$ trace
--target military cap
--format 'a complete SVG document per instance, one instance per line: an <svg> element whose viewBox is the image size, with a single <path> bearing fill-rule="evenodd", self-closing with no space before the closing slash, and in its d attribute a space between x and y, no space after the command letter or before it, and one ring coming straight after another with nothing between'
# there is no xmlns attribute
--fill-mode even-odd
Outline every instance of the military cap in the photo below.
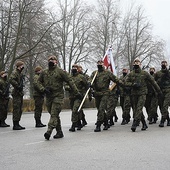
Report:
<svg viewBox="0 0 170 170"><path fill-rule="evenodd" d="M24 63L24 62L20 60L16 62L16 67L18 67L25 64Z"/></svg>
<svg viewBox="0 0 170 170"><path fill-rule="evenodd" d="M7 72L5 71L1 71L0 73L0 77L1 76Z"/></svg>
<svg viewBox="0 0 170 170"><path fill-rule="evenodd" d="M48 58L48 62L50 60L56 60L57 62L57 57L55 56L49 56Z"/></svg>
<svg viewBox="0 0 170 170"><path fill-rule="evenodd" d="M35 72L37 72L43 69L42 68L41 66L37 66L35 69Z"/></svg>
<svg viewBox="0 0 170 170"><path fill-rule="evenodd" d="M79 68L79 65L75 64L74 65L73 63L72 68L74 67Z"/></svg>
<svg viewBox="0 0 170 170"><path fill-rule="evenodd" d="M134 62L141 62L139 58L135 58Z"/></svg>
<svg viewBox="0 0 170 170"><path fill-rule="evenodd" d="M103 60L98 60L97 63L104 63Z"/></svg>
<svg viewBox="0 0 170 170"><path fill-rule="evenodd" d="M168 62L164 60L161 62L161 64L166 63Z"/></svg>

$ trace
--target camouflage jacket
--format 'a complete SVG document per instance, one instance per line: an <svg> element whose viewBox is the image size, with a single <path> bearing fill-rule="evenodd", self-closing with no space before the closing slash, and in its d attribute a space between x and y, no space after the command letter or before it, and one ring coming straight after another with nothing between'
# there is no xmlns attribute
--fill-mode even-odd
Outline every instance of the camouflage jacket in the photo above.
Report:
<svg viewBox="0 0 170 170"><path fill-rule="evenodd" d="M84 75L78 73L74 75L71 75L71 77L76 86L81 94L84 96L88 88L88 83ZM71 98L75 98L75 95L73 91L67 86L66 89L67 90L69 91L69 97Z"/></svg>
<svg viewBox="0 0 170 170"><path fill-rule="evenodd" d="M170 91L170 72L167 68L166 70L161 70L155 73L155 79L161 89L161 90L166 91Z"/></svg>
<svg viewBox="0 0 170 170"><path fill-rule="evenodd" d="M39 85L38 81L39 77L39 74L35 73L33 80L33 96L37 96L42 97L44 96L44 92L40 89L43 89L43 86Z"/></svg>
<svg viewBox="0 0 170 170"><path fill-rule="evenodd" d="M13 95L19 95L23 96L24 94L23 90L24 84L23 85L24 77L24 76L22 72L21 72L17 69L15 69L12 73L9 79L10 83L14 88L12 92Z"/></svg>
<svg viewBox="0 0 170 170"><path fill-rule="evenodd" d="M119 86L120 94L121 97L123 97L131 94L131 87L123 86ZM122 76L121 75L120 80L124 83L125 83L128 75L124 76L126 77Z"/></svg>
<svg viewBox="0 0 170 170"><path fill-rule="evenodd" d="M56 66L55 68L51 70L47 69L43 71L40 75L38 80L39 80L37 85L41 92L42 92L46 89L44 88L50 88L51 94L48 96L46 97L57 97L64 98L64 92L63 85L65 81L70 87L72 91L76 94L78 94L79 93L77 88L72 80L70 75L67 72Z"/></svg>
<svg viewBox="0 0 170 170"><path fill-rule="evenodd" d="M3 79L3 78L0 77L0 98L4 98L5 96L5 98L9 97L9 82L8 81Z"/></svg>
<svg viewBox="0 0 170 170"><path fill-rule="evenodd" d="M99 70L92 86L94 90L94 95L96 96L105 95L109 95L110 91L109 93L109 86L111 81L116 82L114 83L119 83L119 79L109 71L104 69L104 70L99 72ZM93 71L90 77L91 82L96 72L95 70L94 73Z"/></svg>
<svg viewBox="0 0 170 170"><path fill-rule="evenodd" d="M148 72L144 71L139 68L137 71L134 70L129 73L126 80L125 85L125 86L130 87L131 87L131 94L134 95L141 95L146 94L148 93L147 84L148 82L152 84L155 90L159 93L161 92L161 91L158 85L154 79Z"/></svg>

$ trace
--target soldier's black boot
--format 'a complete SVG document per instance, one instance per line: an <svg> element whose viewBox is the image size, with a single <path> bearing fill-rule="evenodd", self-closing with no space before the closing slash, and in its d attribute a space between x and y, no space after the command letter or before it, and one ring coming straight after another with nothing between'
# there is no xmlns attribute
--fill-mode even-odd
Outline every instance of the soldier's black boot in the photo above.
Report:
<svg viewBox="0 0 170 170"><path fill-rule="evenodd" d="M127 124L127 122L125 118L123 118L121 125L123 125Z"/></svg>
<svg viewBox="0 0 170 170"><path fill-rule="evenodd" d="M115 117L114 121L117 122L118 118L116 114Z"/></svg>
<svg viewBox="0 0 170 170"><path fill-rule="evenodd" d="M6 124L5 120L1 120L3 121L0 121L0 127L10 127L10 125Z"/></svg>
<svg viewBox="0 0 170 170"><path fill-rule="evenodd" d="M84 116L82 119L82 126L88 125L87 124L87 122Z"/></svg>
<svg viewBox="0 0 170 170"><path fill-rule="evenodd" d="M151 116L149 119L149 124L153 124L154 122L153 123L153 118Z"/></svg>
<svg viewBox="0 0 170 170"><path fill-rule="evenodd" d="M114 124L113 117L109 119L109 126L115 125Z"/></svg>
<svg viewBox="0 0 170 170"><path fill-rule="evenodd" d="M138 122L135 120L134 119L131 127L131 129L134 133L136 130L136 126L137 128Z"/></svg>
<svg viewBox="0 0 170 170"><path fill-rule="evenodd" d="M78 123L72 123L72 125L70 129L69 130L69 131L74 132L75 132L75 128L77 125L76 124Z"/></svg>
<svg viewBox="0 0 170 170"><path fill-rule="evenodd" d="M38 119L34 120L36 121L36 123L35 127L41 127L39 128L44 127L47 125L45 125L41 122L42 121Z"/></svg>
<svg viewBox="0 0 170 170"><path fill-rule="evenodd" d="M82 126L83 127L80 120L77 122L77 130L81 130Z"/></svg>
<svg viewBox="0 0 170 170"><path fill-rule="evenodd" d="M101 130L101 122L97 121L96 125L96 129L95 127L94 132L100 132Z"/></svg>
<svg viewBox="0 0 170 170"><path fill-rule="evenodd" d="M26 128L24 127L19 124L19 120L18 123L18 124L21 128L21 130L24 130Z"/></svg>
<svg viewBox="0 0 170 170"><path fill-rule="evenodd" d="M48 140L50 139L51 133L52 132L48 131L44 134L45 139Z"/></svg>
<svg viewBox="0 0 170 170"><path fill-rule="evenodd" d="M141 131L142 130L146 130L148 127L144 118L141 119L142 125Z"/></svg>
<svg viewBox="0 0 170 170"><path fill-rule="evenodd" d="M170 119L168 114L167 119L167 126L170 126Z"/></svg>
<svg viewBox="0 0 170 170"><path fill-rule="evenodd" d="M22 129L19 125L19 121L13 121L13 130L22 130Z"/></svg>
<svg viewBox="0 0 170 170"><path fill-rule="evenodd" d="M109 127L110 129L109 123L108 125L108 120L105 120L103 125L104 125L103 131L104 130L108 130Z"/></svg>
<svg viewBox="0 0 170 170"><path fill-rule="evenodd" d="M155 124L156 123L158 119L156 115L153 119L153 123Z"/></svg>
<svg viewBox="0 0 170 170"><path fill-rule="evenodd" d="M63 138L64 136L63 132L61 131L57 131L56 135L53 136L54 139Z"/></svg>
<svg viewBox="0 0 170 170"><path fill-rule="evenodd" d="M165 120L162 116L159 126L160 127L164 127L164 124Z"/></svg>

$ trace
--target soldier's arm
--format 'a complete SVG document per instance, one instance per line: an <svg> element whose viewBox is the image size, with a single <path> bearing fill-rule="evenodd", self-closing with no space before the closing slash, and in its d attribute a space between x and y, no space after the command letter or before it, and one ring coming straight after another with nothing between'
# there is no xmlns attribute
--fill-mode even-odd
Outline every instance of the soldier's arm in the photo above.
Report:
<svg viewBox="0 0 170 170"><path fill-rule="evenodd" d="M10 84L15 88L16 88L20 85L19 84L17 80L17 76L16 73L12 73L9 79Z"/></svg>
<svg viewBox="0 0 170 170"><path fill-rule="evenodd" d="M71 77L66 71L60 70L60 73L65 82L68 84L73 91L73 93L78 94L79 92L74 82L73 82Z"/></svg>
<svg viewBox="0 0 170 170"><path fill-rule="evenodd" d="M36 82L36 87L42 92L46 91L45 90L45 88L43 84L44 82L44 78L43 80L44 76L44 72L45 71L41 72Z"/></svg>
<svg viewBox="0 0 170 170"><path fill-rule="evenodd" d="M39 76L34 76L34 79L33 84L34 88L40 92L44 92L44 88L40 82L39 80Z"/></svg>
<svg viewBox="0 0 170 170"><path fill-rule="evenodd" d="M154 77L152 77L149 73L145 73L147 74L147 80L151 83L155 90L159 93L161 93L161 90L159 86L155 80Z"/></svg>

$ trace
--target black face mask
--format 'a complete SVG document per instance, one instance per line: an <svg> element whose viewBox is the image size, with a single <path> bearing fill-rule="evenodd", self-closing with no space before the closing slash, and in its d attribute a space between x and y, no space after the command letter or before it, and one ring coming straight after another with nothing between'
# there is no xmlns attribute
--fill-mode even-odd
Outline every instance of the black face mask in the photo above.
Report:
<svg viewBox="0 0 170 170"><path fill-rule="evenodd" d="M97 65L99 71L103 70L103 66L101 65Z"/></svg>
<svg viewBox="0 0 170 170"><path fill-rule="evenodd" d="M72 69L72 73L73 75L77 73L77 69Z"/></svg>
<svg viewBox="0 0 170 170"><path fill-rule="evenodd" d="M3 79L6 80L7 80L7 76L4 76Z"/></svg>
<svg viewBox="0 0 170 170"><path fill-rule="evenodd" d="M139 65L134 65L134 69L138 69L139 67Z"/></svg>
<svg viewBox="0 0 170 170"><path fill-rule="evenodd" d="M166 66L165 65L161 65L162 70L163 69L166 69Z"/></svg>
<svg viewBox="0 0 170 170"><path fill-rule="evenodd" d="M48 64L49 68L53 68L54 67L54 63L50 61Z"/></svg>
<svg viewBox="0 0 170 170"><path fill-rule="evenodd" d="M153 75L155 73L152 71L150 71L150 74Z"/></svg>
<svg viewBox="0 0 170 170"><path fill-rule="evenodd" d="M124 77L128 74L124 72L123 75Z"/></svg>

